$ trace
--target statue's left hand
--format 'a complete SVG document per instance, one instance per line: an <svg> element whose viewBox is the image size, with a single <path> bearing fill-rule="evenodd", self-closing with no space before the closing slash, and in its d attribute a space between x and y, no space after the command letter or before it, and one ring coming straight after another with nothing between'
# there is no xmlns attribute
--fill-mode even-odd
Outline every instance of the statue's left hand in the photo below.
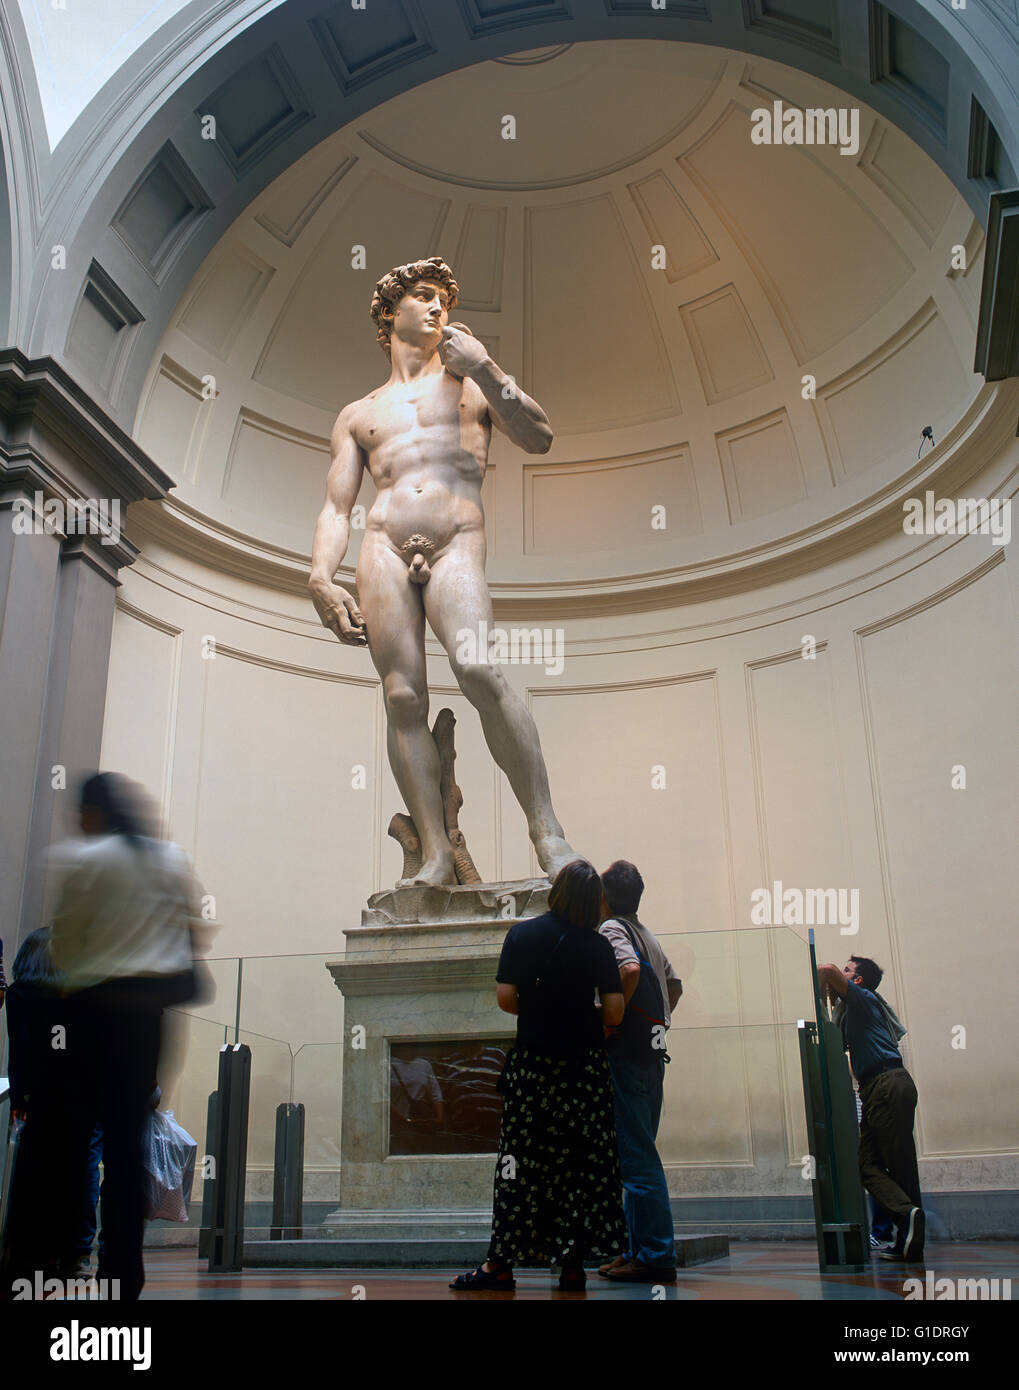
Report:
<svg viewBox="0 0 1019 1390"><path fill-rule="evenodd" d="M439 354L445 368L450 374L459 379L472 375L488 358L488 352L484 345L463 324L450 324L442 329L442 341L439 345Z"/></svg>

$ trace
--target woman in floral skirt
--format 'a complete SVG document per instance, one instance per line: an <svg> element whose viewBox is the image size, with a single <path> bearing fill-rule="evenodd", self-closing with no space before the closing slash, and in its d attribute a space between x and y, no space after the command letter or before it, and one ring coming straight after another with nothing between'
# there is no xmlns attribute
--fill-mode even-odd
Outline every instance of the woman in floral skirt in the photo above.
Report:
<svg viewBox="0 0 1019 1390"><path fill-rule="evenodd" d="M498 1003L503 1010L518 1016L517 1038L498 1086L503 1096L501 1137L495 1175L492 1237L486 1262L449 1285L455 1290L513 1290L513 1266L561 1266L560 1289L582 1289L585 1285L584 1261L621 1252L627 1244L614 1122L612 1081L605 1050L605 1029L620 1024L625 1003L613 949L597 929L602 917L602 882L591 864L577 859L560 870L549 893L550 913L516 923L506 935L497 972Z"/></svg>

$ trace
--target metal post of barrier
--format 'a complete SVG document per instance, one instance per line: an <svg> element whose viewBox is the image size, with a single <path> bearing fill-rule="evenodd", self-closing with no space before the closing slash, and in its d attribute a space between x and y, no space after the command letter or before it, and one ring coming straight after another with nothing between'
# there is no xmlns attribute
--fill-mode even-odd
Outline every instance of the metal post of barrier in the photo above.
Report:
<svg viewBox="0 0 1019 1390"><path fill-rule="evenodd" d="M199 1231L198 1256L201 1260L210 1256L215 1209L215 1170L209 1175L203 1177L201 1225ZM216 1120L218 1093L214 1091L208 1096L205 1150L205 1156L215 1158ZM203 1164L203 1176L207 1166Z"/></svg>
<svg viewBox="0 0 1019 1390"><path fill-rule="evenodd" d="M828 1160L830 1165L834 1223L841 1223L841 1200L839 1186L837 1157L832 1124L832 1106L830 1076L823 1023L828 1021L817 971L815 940L813 928L808 928L808 939L810 966L814 990L817 1031L816 1035L819 1051L824 1113L826 1119L825 1134Z"/></svg>
<svg viewBox="0 0 1019 1390"><path fill-rule="evenodd" d="M814 1024L800 1019L798 1029L808 1140L813 1166L811 1176L820 1271L825 1272L860 1272L869 1265L869 1243L865 1201L857 1164L858 1127L854 1094L843 1052L840 1030L828 1019L818 978L813 929L809 933L809 961L817 1016Z"/></svg>
<svg viewBox="0 0 1019 1390"><path fill-rule="evenodd" d="M248 1117L252 1052L246 1044L223 1045L220 1050L216 1113L214 1156L216 1169L214 1215L208 1268L210 1272L239 1271L243 1263L244 1211Z"/></svg>
<svg viewBox="0 0 1019 1390"><path fill-rule="evenodd" d="M302 1238L303 1209L303 1175L305 1120L305 1108L303 1104L283 1103L277 1107L276 1116L272 1223L270 1234L272 1240L294 1240Z"/></svg>

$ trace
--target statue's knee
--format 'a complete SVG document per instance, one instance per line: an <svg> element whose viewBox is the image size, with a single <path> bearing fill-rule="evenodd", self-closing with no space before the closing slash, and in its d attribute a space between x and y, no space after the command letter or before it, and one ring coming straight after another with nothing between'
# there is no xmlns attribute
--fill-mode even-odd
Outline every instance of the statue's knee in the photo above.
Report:
<svg viewBox="0 0 1019 1390"><path fill-rule="evenodd" d="M416 690L404 680L385 683L385 707L389 721L396 726L403 728L427 720L427 694Z"/></svg>
<svg viewBox="0 0 1019 1390"><path fill-rule="evenodd" d="M453 668L461 689L474 706L481 708L494 706L502 697L505 687L505 680L500 670L490 665L457 663Z"/></svg>

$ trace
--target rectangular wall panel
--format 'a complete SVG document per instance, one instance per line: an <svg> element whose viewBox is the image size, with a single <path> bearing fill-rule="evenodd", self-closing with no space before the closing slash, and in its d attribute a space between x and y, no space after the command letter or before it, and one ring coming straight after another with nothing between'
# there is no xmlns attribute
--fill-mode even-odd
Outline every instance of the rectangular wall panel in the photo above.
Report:
<svg viewBox="0 0 1019 1390"><path fill-rule="evenodd" d="M375 683L340 679L323 672L263 660L219 646L215 657L207 661L196 852L206 891L217 894L217 916L222 923L216 954L284 954L294 951L325 951L342 945L342 928L357 924L372 884L376 758ZM357 766L365 769L365 787L354 787Z"/></svg>
<svg viewBox="0 0 1019 1390"><path fill-rule="evenodd" d="M600 871L616 858L629 859L647 872L639 918L678 955L674 963L687 991L668 1039L672 1063L666 1073L666 1109L661 1132L662 1153L669 1165L746 1165L752 1162L749 1086L740 1029L730 1025L739 1018L741 987L732 938L731 867L714 673L622 686L532 690L531 697L549 773L553 803L571 844ZM678 931L703 934L685 940L681 951L667 938ZM654 874L653 864L670 866Z"/></svg>
<svg viewBox="0 0 1019 1390"><path fill-rule="evenodd" d="M160 806L165 817L169 814L180 661L180 631L119 602L114 617L101 756L102 770L119 772L141 784Z"/></svg>
<svg viewBox="0 0 1019 1390"><path fill-rule="evenodd" d="M848 905L852 890L859 887L854 873L828 651L822 644L811 659L798 653L747 665L747 685L762 873L759 887L772 891L776 879L785 890L844 889ZM807 937L810 923L779 927L770 937L767 966L776 1023L814 1014L810 1004ZM843 937L839 923L814 923L819 961L841 963L877 930L883 944L885 928L883 904L860 895L860 935ZM787 1047L783 1060L781 1103L785 1109L787 1135L796 1135L803 1127L803 1101L798 1051ZM750 903L736 905L739 913L750 912ZM791 1162L803 1149L787 1153Z"/></svg>

